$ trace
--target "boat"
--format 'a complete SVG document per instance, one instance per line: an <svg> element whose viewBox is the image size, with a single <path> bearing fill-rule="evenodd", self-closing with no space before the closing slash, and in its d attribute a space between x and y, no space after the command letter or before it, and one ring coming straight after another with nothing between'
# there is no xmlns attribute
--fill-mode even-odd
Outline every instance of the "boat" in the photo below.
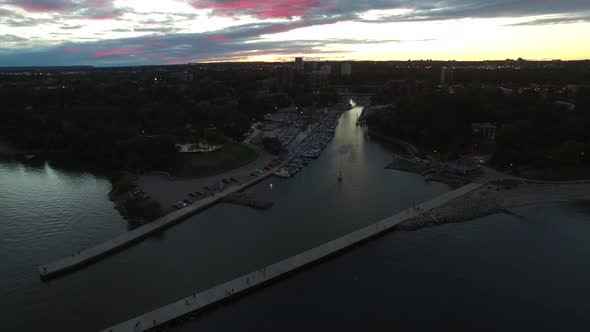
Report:
<svg viewBox="0 0 590 332"><path fill-rule="evenodd" d="M284 169L282 169L274 173L277 176L281 178L288 178L290 177L290 173L286 170Z"/></svg>

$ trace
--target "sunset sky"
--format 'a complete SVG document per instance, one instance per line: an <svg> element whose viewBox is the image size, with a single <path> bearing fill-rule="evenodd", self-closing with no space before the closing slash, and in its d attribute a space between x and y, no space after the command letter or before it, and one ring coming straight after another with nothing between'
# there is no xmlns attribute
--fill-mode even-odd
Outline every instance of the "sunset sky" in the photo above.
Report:
<svg viewBox="0 0 590 332"><path fill-rule="evenodd" d="M590 59L590 0L449 0L443 1L369 0L0 0L0 66L61 65L95 65L99 66L165 64L213 61L279 61L301 56L311 59L354 60L405 60L409 59L474 60L517 58L538 59Z"/></svg>

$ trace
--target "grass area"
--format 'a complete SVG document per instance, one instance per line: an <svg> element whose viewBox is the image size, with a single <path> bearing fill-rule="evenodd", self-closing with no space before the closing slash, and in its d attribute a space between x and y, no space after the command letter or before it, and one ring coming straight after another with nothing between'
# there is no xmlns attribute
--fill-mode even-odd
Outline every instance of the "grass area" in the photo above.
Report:
<svg viewBox="0 0 590 332"><path fill-rule="evenodd" d="M193 153L179 154L174 166L173 175L181 177L200 177L216 175L245 165L253 161L257 158L257 152L254 150L242 144L236 143L227 143L220 150L209 153Z"/></svg>
<svg viewBox="0 0 590 332"><path fill-rule="evenodd" d="M532 169L521 171L519 175L524 178L532 180L560 181L590 180L590 167L572 166L567 167L548 168L538 169Z"/></svg>

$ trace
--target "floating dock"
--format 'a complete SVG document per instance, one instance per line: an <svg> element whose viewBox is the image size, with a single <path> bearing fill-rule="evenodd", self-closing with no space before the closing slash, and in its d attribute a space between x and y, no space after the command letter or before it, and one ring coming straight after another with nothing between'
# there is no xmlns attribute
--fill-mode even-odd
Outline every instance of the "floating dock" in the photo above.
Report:
<svg viewBox="0 0 590 332"><path fill-rule="evenodd" d="M258 177L246 183L233 186L220 193L217 193L212 196L206 197L187 206L164 216L152 222L120 235L113 239L100 244L91 248L85 249L71 255L49 264L43 265L38 268L41 279L48 279L83 266L97 260L134 243L141 241L153 233L162 230L186 219L193 215L218 203L222 199L228 195L242 191L262 181L273 174L278 169L274 168L265 172Z"/></svg>
<svg viewBox="0 0 590 332"><path fill-rule="evenodd" d="M239 294L272 281L277 278L286 275L322 259L326 258L352 246L390 230L401 223L466 194L483 185L479 183L472 183L453 191L448 192L413 208L407 209L395 215L304 252L222 284L201 292L192 294L175 302L112 327L107 328L102 332L129 332L146 331L170 322L192 313L229 299Z"/></svg>

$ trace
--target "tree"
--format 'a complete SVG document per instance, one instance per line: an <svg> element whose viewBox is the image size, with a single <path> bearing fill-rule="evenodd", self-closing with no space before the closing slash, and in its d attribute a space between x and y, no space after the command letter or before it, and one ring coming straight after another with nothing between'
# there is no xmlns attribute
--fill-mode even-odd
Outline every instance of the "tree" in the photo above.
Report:
<svg viewBox="0 0 590 332"><path fill-rule="evenodd" d="M277 155L284 151L284 147L278 138L272 137L273 138L265 137L262 141L265 150L270 153L276 155Z"/></svg>

